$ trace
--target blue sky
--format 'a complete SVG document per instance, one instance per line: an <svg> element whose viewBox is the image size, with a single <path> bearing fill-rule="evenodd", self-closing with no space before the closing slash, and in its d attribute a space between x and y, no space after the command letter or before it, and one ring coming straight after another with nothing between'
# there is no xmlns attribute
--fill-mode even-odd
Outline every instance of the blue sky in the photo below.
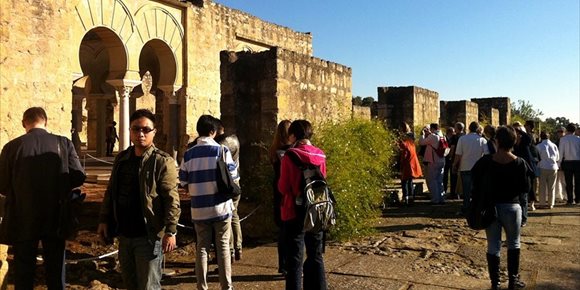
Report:
<svg viewBox="0 0 580 290"><path fill-rule="evenodd" d="M377 87L417 85L438 92L441 100L459 100L477 97L508 96L513 101L526 100L545 114L541 118L565 116L575 123L580 121L580 0L566 0L487 1L479 0L375 0L371 1L319 0L296 0L290 1L268 0L216 0L221 4L246 12L267 21L291 28L297 31L313 33L313 56L352 67L353 96L377 96Z"/></svg>

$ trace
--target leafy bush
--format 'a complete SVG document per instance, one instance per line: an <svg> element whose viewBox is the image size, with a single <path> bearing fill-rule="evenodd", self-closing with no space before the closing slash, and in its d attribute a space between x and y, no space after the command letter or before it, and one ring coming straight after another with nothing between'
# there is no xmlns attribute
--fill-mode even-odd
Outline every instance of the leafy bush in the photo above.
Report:
<svg viewBox="0 0 580 290"><path fill-rule="evenodd" d="M337 224L331 232L331 237L340 240L363 236L371 232L374 220L381 214L378 207L382 199L382 190L390 178L392 169L391 165L396 145L394 135L384 128L383 124L377 121L350 120L343 123L315 126L315 133L312 141L315 146L319 147L325 152L327 159L327 167L328 181L337 200L337 211L338 217Z"/></svg>

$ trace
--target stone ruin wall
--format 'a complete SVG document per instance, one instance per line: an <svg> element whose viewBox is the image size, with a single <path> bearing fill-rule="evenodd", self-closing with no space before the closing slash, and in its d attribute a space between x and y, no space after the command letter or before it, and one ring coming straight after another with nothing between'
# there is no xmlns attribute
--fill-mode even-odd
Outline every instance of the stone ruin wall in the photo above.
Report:
<svg viewBox="0 0 580 290"><path fill-rule="evenodd" d="M432 122L438 122L443 127L450 126L459 121L463 122L467 125L473 121L479 121L485 124L491 124L495 126L508 124L511 117L511 105L509 97L481 98L474 98L470 100L454 101L441 101L438 103L438 93L425 89L414 86L406 87L378 87L378 101L371 106L371 115L385 121L390 128L397 128L401 122L405 122L414 127L427 125Z"/></svg>
<svg viewBox="0 0 580 290"><path fill-rule="evenodd" d="M355 119L369 120L372 118L371 111L371 107L363 106L359 106L353 105L352 108L352 118Z"/></svg>
<svg viewBox="0 0 580 290"><path fill-rule="evenodd" d="M275 51L271 50L259 53L243 52L230 52L222 51L221 56L221 90L222 94L221 109L221 117L227 132L237 134L242 147L248 146L252 143L261 142L267 143L270 139L277 124L277 116L278 106L277 102L276 65Z"/></svg>
<svg viewBox="0 0 580 290"><path fill-rule="evenodd" d="M76 10L76 5L86 5L86 2L60 0L52 1L27 1L5 0L0 2L0 50L2 54L1 64L3 72L0 81L0 147L23 132L20 124L22 112L30 106L42 106L47 110L50 131L70 136L72 103L71 86L74 73L80 72L78 63L80 42L85 33ZM308 33L301 33L260 19L243 12L206 0L196 1L196 5L184 4L171 0L148 1L138 0L121 0L134 18L143 7L161 6L180 20L186 37L176 51L178 70L178 78L175 89L180 103L180 118L182 143L186 143L190 133L195 135L195 124L200 114L208 113L219 116L220 91L219 58L220 51L249 49L257 51L276 46L308 55L312 55L312 36ZM135 44L138 37L134 35L128 43L129 69L138 70L140 47ZM137 98L137 103L148 107L152 104ZM98 0L87 0L93 5L100 5ZM86 24L88 29L92 28L91 24ZM104 6L105 10L111 7Z"/></svg>
<svg viewBox="0 0 580 290"><path fill-rule="evenodd" d="M257 52L266 50L276 46L308 55L312 55L312 38L310 34L298 32L260 19L244 12L205 0L201 6L193 6L188 11L188 28L187 50L188 86L183 113L186 117L185 133L190 139L197 135L195 128L198 117L203 114L210 114L220 117L220 97L222 93L220 89L220 51L238 51L249 50Z"/></svg>
<svg viewBox="0 0 580 290"><path fill-rule="evenodd" d="M378 101L376 107L378 118L386 121L388 127L393 128L398 128L401 122L405 122L412 126L414 125L414 109L412 91L412 87L378 87Z"/></svg>
<svg viewBox="0 0 580 290"><path fill-rule="evenodd" d="M500 125L499 116L499 110L495 108L492 108L490 113L491 119L490 117L490 122L489 124L496 127Z"/></svg>
<svg viewBox="0 0 580 290"><path fill-rule="evenodd" d="M478 121L478 104L473 102L462 100L464 101L441 101L440 106L441 114L439 123L442 128L447 127L453 126L457 122L463 122L467 127L471 122Z"/></svg>
<svg viewBox="0 0 580 290"><path fill-rule="evenodd" d="M413 128L417 126L424 126L439 121L439 97L437 92L414 86L406 87L378 87L378 103L387 105L381 110L381 106L378 106L378 112L384 112L384 118L387 122L387 126L391 128L398 128L402 122L406 122ZM383 119L383 116L379 115L378 117Z"/></svg>
<svg viewBox="0 0 580 290"><path fill-rule="evenodd" d="M351 77L352 73L351 68L310 56L282 49L277 49L276 57L277 61L277 78L278 120L305 118L315 124L350 119L352 107Z"/></svg>
<svg viewBox="0 0 580 290"><path fill-rule="evenodd" d="M437 92L422 88L418 87L413 87L414 105L414 126L423 124L427 124L439 121L439 95Z"/></svg>
<svg viewBox="0 0 580 290"><path fill-rule="evenodd" d="M312 122L314 126L321 123L339 121L351 118L351 70L347 67L305 55L277 48L255 53L249 52L221 52L221 83L222 101L221 105L222 119L226 128L237 134L241 147L240 163L242 174L248 174L252 165L262 158L272 140L278 122L284 119L294 119L305 118Z"/></svg>
<svg viewBox="0 0 580 290"><path fill-rule="evenodd" d="M511 121L511 105L509 97L492 97L490 98L472 98L471 101L477 103L480 109L479 120L483 122L491 118L492 124L503 125L509 125ZM497 123L494 122L493 108L497 109L499 114ZM490 116L486 114L492 115Z"/></svg>
<svg viewBox="0 0 580 290"><path fill-rule="evenodd" d="M9 141L25 133L21 123L23 111L32 106L41 106L46 109L48 117L48 127L51 132L70 137L72 100L71 95L71 54L78 55L78 47L70 46L66 40L71 38L70 32L71 16L74 12L73 1L29 1L1 0L0 5L0 63L1 67L0 82L0 148Z"/></svg>

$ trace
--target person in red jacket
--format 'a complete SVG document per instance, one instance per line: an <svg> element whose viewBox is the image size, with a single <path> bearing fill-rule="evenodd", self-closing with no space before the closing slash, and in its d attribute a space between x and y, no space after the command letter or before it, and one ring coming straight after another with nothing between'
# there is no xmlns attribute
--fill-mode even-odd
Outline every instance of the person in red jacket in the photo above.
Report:
<svg viewBox="0 0 580 290"><path fill-rule="evenodd" d="M409 126L403 122L401 138L399 142L400 154L400 165L401 183L403 194L403 201L406 206L415 199L415 196L413 188L413 179L421 177L423 173L417 156L414 139L411 134Z"/></svg>
<svg viewBox="0 0 580 290"><path fill-rule="evenodd" d="M280 177L278 184L278 188L282 196L281 207L281 217L287 247L286 268L286 290L302 289L302 276L304 272L304 289L326 289L326 282L322 252L323 252L323 233L305 233L303 229L304 215L299 213L296 209L296 204L303 202L302 193L302 172L287 154L295 154L303 164L311 164L319 167L322 174L326 177L326 156L322 150L312 145L310 141L313 131L311 123L306 120L294 120L288 129L289 141L294 144L287 152L282 159ZM302 265L305 246L307 258Z"/></svg>

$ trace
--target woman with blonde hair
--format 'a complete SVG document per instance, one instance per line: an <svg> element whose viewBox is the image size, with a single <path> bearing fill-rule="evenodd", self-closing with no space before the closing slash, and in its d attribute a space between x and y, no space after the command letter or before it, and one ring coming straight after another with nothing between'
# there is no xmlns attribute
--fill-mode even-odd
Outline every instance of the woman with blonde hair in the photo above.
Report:
<svg viewBox="0 0 580 290"><path fill-rule="evenodd" d="M290 127L291 121L286 119L281 121L278 125L271 145L269 149L269 158L274 170L273 191L273 198L274 220L279 229L279 233L277 246L278 250L278 272L284 275L286 274L285 265L285 258L286 254L284 242L285 238L283 234L281 216L281 211L280 207L281 203L281 195L277 186L280 175L281 160L286 150L290 148L291 144L289 140L288 129Z"/></svg>

